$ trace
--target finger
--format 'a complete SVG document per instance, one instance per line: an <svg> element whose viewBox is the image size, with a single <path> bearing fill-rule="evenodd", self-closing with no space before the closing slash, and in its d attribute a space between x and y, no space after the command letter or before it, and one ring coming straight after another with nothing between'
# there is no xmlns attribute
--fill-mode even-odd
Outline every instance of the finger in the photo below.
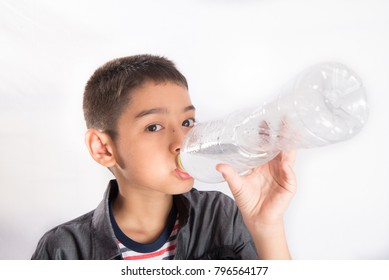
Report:
<svg viewBox="0 0 389 280"><path fill-rule="evenodd" d="M287 162L290 166L293 166L295 162L296 156L296 150L290 150L288 151L283 151L282 154L282 160L283 162Z"/></svg>
<svg viewBox="0 0 389 280"><path fill-rule="evenodd" d="M294 150L296 146L296 134L292 126L294 122L290 122L289 118L288 116L284 116L280 119L278 127L278 143L280 148L285 151Z"/></svg>
<svg viewBox="0 0 389 280"><path fill-rule="evenodd" d="M243 181L240 175L230 166L226 164L219 164L216 166L216 170L220 172L228 184L233 194L239 192L243 184Z"/></svg>
<svg viewBox="0 0 389 280"><path fill-rule="evenodd" d="M293 169L293 164L295 156L295 151L289 151L287 152L282 152L274 159L269 163L270 172L277 184L285 189L293 192L296 185L296 180L295 175Z"/></svg>
<svg viewBox="0 0 389 280"><path fill-rule="evenodd" d="M282 165L283 172L284 176L284 188L291 192L291 193L295 193L297 188L296 177L292 167L288 162L284 162Z"/></svg>
<svg viewBox="0 0 389 280"><path fill-rule="evenodd" d="M277 185L281 188L282 188L291 193L295 193L296 189L296 180L295 175L291 166L286 162L282 163L277 167L274 167L270 166L270 171L272 178Z"/></svg>
<svg viewBox="0 0 389 280"><path fill-rule="evenodd" d="M258 145L262 147L264 149L268 149L265 147L270 147L270 146L272 143L270 136L270 128L268 122L266 122L265 120L261 122L258 129L259 140Z"/></svg>

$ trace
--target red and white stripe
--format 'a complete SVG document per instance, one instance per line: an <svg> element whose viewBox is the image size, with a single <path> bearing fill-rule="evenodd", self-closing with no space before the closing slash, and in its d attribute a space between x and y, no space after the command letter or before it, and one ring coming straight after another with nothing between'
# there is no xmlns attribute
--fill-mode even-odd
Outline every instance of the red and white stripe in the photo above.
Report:
<svg viewBox="0 0 389 280"><path fill-rule="evenodd" d="M161 260L169 257L175 255L176 249L176 237L172 240L167 242L160 248L156 251L148 253L141 253L131 250L126 247L119 241L118 240L118 244L122 252L122 256L124 260L147 260L145 259L154 260ZM177 219L174 227L172 232L170 236L176 236L179 228L178 219Z"/></svg>

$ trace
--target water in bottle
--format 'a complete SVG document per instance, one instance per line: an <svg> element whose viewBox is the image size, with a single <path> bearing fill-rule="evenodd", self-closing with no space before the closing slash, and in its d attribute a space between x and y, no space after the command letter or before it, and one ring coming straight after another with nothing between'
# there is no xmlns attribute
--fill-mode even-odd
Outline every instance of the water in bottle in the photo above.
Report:
<svg viewBox="0 0 389 280"><path fill-rule="evenodd" d="M330 62L315 65L302 72L294 79L283 87L281 91L272 102L266 102L259 106L234 112L222 119L198 124L194 126L184 139L179 158L179 165L195 178L203 182L216 183L225 180L215 168L218 163L226 163L232 166L238 173L242 174L272 159L281 151L302 148L310 148L327 145L349 139L359 132L367 120L368 112L365 90L359 77L350 69L339 63Z"/></svg>

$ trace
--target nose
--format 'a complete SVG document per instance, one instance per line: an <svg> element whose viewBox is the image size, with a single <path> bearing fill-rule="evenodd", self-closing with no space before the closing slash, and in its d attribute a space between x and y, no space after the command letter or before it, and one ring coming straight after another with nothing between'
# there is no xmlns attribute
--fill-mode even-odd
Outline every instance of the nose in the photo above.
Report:
<svg viewBox="0 0 389 280"><path fill-rule="evenodd" d="M171 134L171 138L170 147L169 147L171 152L177 154L180 152L180 149L183 142L184 138L186 134L186 130L185 132L184 129L180 128L173 128Z"/></svg>

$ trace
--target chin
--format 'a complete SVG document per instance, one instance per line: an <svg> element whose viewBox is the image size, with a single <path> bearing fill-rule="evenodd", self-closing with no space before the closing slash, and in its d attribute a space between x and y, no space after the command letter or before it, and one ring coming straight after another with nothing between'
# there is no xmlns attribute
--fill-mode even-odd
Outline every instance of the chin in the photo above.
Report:
<svg viewBox="0 0 389 280"><path fill-rule="evenodd" d="M190 191L193 187L194 183L194 179L190 179L183 182L180 183L182 184L178 184L174 191L173 195L176 195L186 193Z"/></svg>

